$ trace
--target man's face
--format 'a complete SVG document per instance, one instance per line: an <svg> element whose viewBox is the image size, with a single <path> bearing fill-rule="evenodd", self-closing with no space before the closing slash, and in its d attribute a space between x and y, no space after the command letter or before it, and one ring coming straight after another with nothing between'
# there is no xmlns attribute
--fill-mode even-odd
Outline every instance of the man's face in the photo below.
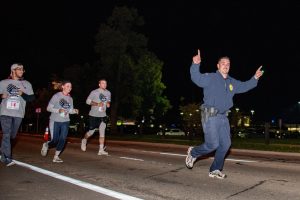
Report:
<svg viewBox="0 0 300 200"><path fill-rule="evenodd" d="M23 75L25 71L22 67L19 67L13 70L13 74L18 78L22 78Z"/></svg>
<svg viewBox="0 0 300 200"><path fill-rule="evenodd" d="M218 63L217 65L218 69L221 74L228 74L230 69L230 60L227 58L222 58Z"/></svg>
<svg viewBox="0 0 300 200"><path fill-rule="evenodd" d="M101 80L99 83L99 87L102 89L106 89L107 85L107 82L105 80Z"/></svg>

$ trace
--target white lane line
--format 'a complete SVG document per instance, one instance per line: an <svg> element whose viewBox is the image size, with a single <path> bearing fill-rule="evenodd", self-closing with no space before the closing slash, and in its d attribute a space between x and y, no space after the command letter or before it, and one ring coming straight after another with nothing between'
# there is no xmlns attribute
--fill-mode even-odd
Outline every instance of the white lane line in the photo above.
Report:
<svg viewBox="0 0 300 200"><path fill-rule="evenodd" d="M142 200L142 199L131 196L121 193L111 190L95 185L82 181L76 179L61 175L57 173L46 170L29 164L14 160L15 163L20 166L31 169L32 170L49 176L78 186L97 192L114 198L124 200Z"/></svg>
<svg viewBox="0 0 300 200"><path fill-rule="evenodd" d="M122 159L132 160L137 161L145 161L142 159L140 159L128 157L119 157Z"/></svg>
<svg viewBox="0 0 300 200"><path fill-rule="evenodd" d="M142 152L156 154L167 155L174 156L185 157L188 155L184 154L179 154L171 153L163 152L147 151L142 151ZM234 159L226 158L228 159L224 159L228 161L238 162L242 162L251 163L257 162L259 161L251 160L246 160L238 159ZM214 159L214 157L210 157L210 159Z"/></svg>
<svg viewBox="0 0 300 200"><path fill-rule="evenodd" d="M226 160L236 162L241 162L252 163L259 162L254 160L250 160L236 159L232 159L228 158L224 160ZM210 158L213 159L215 158Z"/></svg>
<svg viewBox="0 0 300 200"><path fill-rule="evenodd" d="M182 154L168 153L159 152L159 154L164 155L178 156L182 157L186 157L186 155Z"/></svg>

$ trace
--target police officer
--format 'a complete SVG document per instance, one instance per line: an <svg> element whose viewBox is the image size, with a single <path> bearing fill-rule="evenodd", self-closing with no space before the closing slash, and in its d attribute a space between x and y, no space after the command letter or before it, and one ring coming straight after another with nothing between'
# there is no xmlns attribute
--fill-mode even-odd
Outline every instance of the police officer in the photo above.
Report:
<svg viewBox="0 0 300 200"><path fill-rule="evenodd" d="M212 152L215 151L215 155L214 160L210 167L209 173L209 177L223 179L227 176L221 172L223 168L225 156L231 145L230 130L229 122L227 116L227 112L233 105L233 96L239 93L243 93L248 91L256 86L259 78L263 75L263 71L261 71L262 66L258 68L254 76L250 80L243 82L237 80L229 76L230 64L230 59L227 57L222 57L218 60L217 67L217 71L214 73L200 73L200 65L201 61L200 50L198 50L198 54L193 57L193 62L190 68L191 79L199 87L203 88L204 96L203 101L205 102L201 105L202 125L204 133L205 142L198 146L188 148L186 160L186 168L192 169L197 158Z"/></svg>

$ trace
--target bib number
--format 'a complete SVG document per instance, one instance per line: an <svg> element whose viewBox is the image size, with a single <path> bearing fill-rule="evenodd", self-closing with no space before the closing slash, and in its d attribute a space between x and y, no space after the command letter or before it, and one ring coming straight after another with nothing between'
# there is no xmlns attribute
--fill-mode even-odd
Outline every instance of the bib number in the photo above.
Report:
<svg viewBox="0 0 300 200"><path fill-rule="evenodd" d="M99 107L99 112L104 112L106 109L106 102L103 102L103 106Z"/></svg>
<svg viewBox="0 0 300 200"><path fill-rule="evenodd" d="M10 97L7 101L7 109L14 110L19 110L20 106L20 101L17 99L12 99Z"/></svg>

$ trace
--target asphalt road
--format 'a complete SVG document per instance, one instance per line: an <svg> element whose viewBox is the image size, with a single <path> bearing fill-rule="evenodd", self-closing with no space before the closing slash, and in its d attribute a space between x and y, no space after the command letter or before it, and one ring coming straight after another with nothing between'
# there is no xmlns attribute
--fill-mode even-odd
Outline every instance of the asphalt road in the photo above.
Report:
<svg viewBox="0 0 300 200"><path fill-rule="evenodd" d="M40 151L43 141L41 137L25 136L19 136L12 153L18 164L7 168L4 164L0 164L0 199L20 199L24 200L49 199L67 200L72 199L101 199L105 200L116 199L135 199L164 200L169 199L180 200L184 199L195 200L203 199L207 200L214 199L265 200L300 199L300 154L275 153L255 151L233 150L226 159L224 172L229 176L225 179L221 180L208 177L208 170L212 161L210 157L199 160L192 170L187 169L184 163L187 146L164 144L156 144L133 142L107 141L107 150L110 156L97 156L98 146L96 137L89 142L86 153L80 150L80 144L78 139L70 139L61 157L65 161L61 163L53 163L52 160L55 149L51 149L46 157L40 156Z"/></svg>

